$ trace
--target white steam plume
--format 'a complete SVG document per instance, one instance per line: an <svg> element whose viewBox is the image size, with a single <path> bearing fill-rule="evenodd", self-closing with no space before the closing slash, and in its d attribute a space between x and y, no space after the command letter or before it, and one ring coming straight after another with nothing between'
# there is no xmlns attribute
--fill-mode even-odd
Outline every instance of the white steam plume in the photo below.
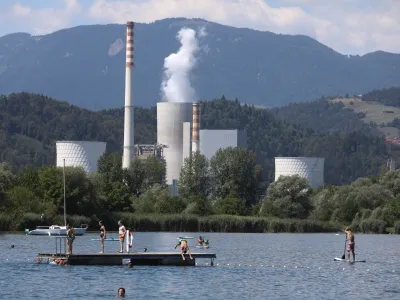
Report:
<svg viewBox="0 0 400 300"><path fill-rule="evenodd" d="M196 59L195 54L199 49L198 42L196 38L196 32L192 29L186 28L182 28L178 33L177 37L181 43L181 46L177 53L173 53L164 59L164 74L161 89L162 97L164 101L173 102L195 102L195 92L190 83L190 73L196 65Z"/></svg>

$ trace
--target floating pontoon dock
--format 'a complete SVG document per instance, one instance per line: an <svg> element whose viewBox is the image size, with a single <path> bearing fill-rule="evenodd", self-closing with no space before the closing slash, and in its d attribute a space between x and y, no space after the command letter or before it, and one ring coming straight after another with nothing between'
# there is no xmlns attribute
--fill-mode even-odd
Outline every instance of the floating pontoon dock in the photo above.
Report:
<svg viewBox="0 0 400 300"><path fill-rule="evenodd" d="M54 254L48 253L39 253L36 258L37 263L45 263L58 262L62 261L62 264L77 265L123 265L124 260L129 260L134 265L162 265L185 266L195 266L195 259L211 259L211 266L213 265L213 261L216 256L214 253L192 253L193 260L192 258L191 260L188 254L184 255L186 260L183 260L179 252L132 252L128 253L92 253L82 254L78 253L74 254L68 254L58 253Z"/></svg>

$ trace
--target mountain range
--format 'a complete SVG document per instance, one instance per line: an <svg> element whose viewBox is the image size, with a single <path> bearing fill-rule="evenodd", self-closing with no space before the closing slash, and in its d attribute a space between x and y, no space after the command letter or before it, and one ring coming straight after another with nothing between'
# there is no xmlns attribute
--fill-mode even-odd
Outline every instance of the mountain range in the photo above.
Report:
<svg viewBox="0 0 400 300"><path fill-rule="evenodd" d="M192 28L198 30L204 27L207 34L198 38L201 50L198 54L196 67L191 74L191 82L197 93L197 99L187 99L189 101L217 99L223 95L231 99L237 98L242 103L261 105L265 107L281 106L294 102L310 101L325 95L361 94L370 90L400 85L400 55L378 51L361 56L351 56L343 55L307 36L284 35L226 26L199 19L176 18L157 21L149 24L136 23L135 28L135 79L134 88L135 106L150 107L160 100L160 87L162 79L164 58L180 49L180 44L176 37L179 30L184 27ZM42 36L32 36L26 33L15 33L0 37L0 94L24 91L43 94L81 107L95 110L122 107L124 103L125 49L125 25L112 25L80 26L62 30Z"/></svg>

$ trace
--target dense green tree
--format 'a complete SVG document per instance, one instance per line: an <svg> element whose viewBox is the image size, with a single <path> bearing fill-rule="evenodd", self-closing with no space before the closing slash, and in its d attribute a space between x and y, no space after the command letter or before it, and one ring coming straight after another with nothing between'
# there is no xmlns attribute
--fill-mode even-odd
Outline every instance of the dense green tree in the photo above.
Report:
<svg viewBox="0 0 400 300"><path fill-rule="evenodd" d="M231 147L218 150L210 162L210 170L213 196L220 199L226 198L231 193L236 194L241 199L245 200L247 205L256 203L260 190L262 168L256 161L256 156L254 152L241 148L234 148Z"/></svg>
<svg viewBox="0 0 400 300"><path fill-rule="evenodd" d="M154 156L151 156L144 160L144 164L145 176L144 178L142 190L146 190L156 184L160 184L162 185L165 178L166 172L166 166L161 160Z"/></svg>
<svg viewBox="0 0 400 300"><path fill-rule="evenodd" d="M234 194L230 194L225 198L217 202L215 210L217 214L238 215L247 215L247 209L245 201Z"/></svg>
<svg viewBox="0 0 400 300"><path fill-rule="evenodd" d="M275 182L270 185L261 210L261 214L267 216L273 216L283 218L307 218L312 208L311 199L312 189L307 180L296 175L297 176L282 176Z"/></svg>
<svg viewBox="0 0 400 300"><path fill-rule="evenodd" d="M198 151L187 158L185 158L183 166L180 173L179 186L179 194L185 199L195 196L207 197L209 195L210 191L209 163L206 157Z"/></svg>
<svg viewBox="0 0 400 300"><path fill-rule="evenodd" d="M2 163L0 165L0 208L5 205L6 205L6 196L8 189L10 189L13 185L14 179L14 175L11 171L11 167L8 164Z"/></svg>

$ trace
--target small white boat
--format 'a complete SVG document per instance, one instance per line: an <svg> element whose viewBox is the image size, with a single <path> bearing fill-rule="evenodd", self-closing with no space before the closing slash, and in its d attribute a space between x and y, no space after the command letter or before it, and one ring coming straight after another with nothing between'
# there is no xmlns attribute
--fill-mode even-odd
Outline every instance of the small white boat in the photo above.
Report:
<svg viewBox="0 0 400 300"><path fill-rule="evenodd" d="M52 225L50 226L37 226L37 228L28 232L29 235L39 235L58 236L66 236L67 230L66 226ZM77 236L81 236L86 232L87 228L87 226L85 227L81 226L80 228L74 228L76 237Z"/></svg>

